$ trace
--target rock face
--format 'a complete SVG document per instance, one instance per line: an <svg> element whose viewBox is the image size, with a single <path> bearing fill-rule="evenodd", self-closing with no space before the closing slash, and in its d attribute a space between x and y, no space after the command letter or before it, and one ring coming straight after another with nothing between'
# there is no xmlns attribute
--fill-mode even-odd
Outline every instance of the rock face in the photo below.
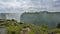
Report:
<svg viewBox="0 0 60 34"><path fill-rule="evenodd" d="M30 30L30 28L22 28L24 29L20 30L20 34L29 34Z"/></svg>
<svg viewBox="0 0 60 34"><path fill-rule="evenodd" d="M60 12L50 12L45 11L41 12L26 12L21 15L21 20L20 18L21 22L30 23L32 23L38 25L44 24L48 26L50 28L54 27L52 28L56 27L56 23L60 21Z"/></svg>
<svg viewBox="0 0 60 34"><path fill-rule="evenodd" d="M0 13L0 19L6 19L6 15L4 13Z"/></svg>

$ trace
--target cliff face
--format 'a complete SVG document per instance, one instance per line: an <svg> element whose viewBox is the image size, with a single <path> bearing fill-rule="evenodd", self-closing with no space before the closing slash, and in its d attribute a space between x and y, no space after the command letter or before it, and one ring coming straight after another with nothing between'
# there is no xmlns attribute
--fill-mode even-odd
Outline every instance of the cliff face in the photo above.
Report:
<svg viewBox="0 0 60 34"><path fill-rule="evenodd" d="M56 27L56 23L60 21L60 12L47 12L43 11L45 12L36 12L32 13L30 12L26 12L21 15L21 20L20 18L21 22L29 23L32 23L38 25L44 24L48 26L49 28Z"/></svg>
<svg viewBox="0 0 60 34"><path fill-rule="evenodd" d="M6 19L6 17L4 13L0 13L0 19Z"/></svg>

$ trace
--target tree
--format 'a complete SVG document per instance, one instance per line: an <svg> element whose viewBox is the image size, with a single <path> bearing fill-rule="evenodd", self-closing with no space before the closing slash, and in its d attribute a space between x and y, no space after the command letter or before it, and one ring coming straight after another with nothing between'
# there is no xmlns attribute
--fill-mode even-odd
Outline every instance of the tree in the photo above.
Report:
<svg viewBox="0 0 60 34"><path fill-rule="evenodd" d="M58 23L56 27L59 29L60 29L60 23Z"/></svg>

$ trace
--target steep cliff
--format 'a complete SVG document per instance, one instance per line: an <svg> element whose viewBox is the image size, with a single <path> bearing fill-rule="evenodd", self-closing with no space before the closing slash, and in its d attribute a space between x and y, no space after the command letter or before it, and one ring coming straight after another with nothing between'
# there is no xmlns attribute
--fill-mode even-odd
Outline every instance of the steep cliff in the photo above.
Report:
<svg viewBox="0 0 60 34"><path fill-rule="evenodd" d="M21 22L30 23L32 23L37 25L41 25L42 24L46 25L50 28L54 27L52 28L56 27L56 22L57 24L60 20L60 12L50 12L45 11L41 12L26 12L21 15L21 20L20 18Z"/></svg>

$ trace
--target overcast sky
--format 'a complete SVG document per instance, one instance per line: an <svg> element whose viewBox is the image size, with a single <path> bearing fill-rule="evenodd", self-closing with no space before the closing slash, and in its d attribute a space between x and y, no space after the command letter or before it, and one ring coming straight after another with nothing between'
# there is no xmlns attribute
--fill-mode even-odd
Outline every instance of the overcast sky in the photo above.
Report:
<svg viewBox="0 0 60 34"><path fill-rule="evenodd" d="M56 11L54 12L58 11L59 13L60 9L60 0L0 0L0 13L21 13L26 11L27 12L42 11L43 10L54 11L52 12Z"/></svg>

